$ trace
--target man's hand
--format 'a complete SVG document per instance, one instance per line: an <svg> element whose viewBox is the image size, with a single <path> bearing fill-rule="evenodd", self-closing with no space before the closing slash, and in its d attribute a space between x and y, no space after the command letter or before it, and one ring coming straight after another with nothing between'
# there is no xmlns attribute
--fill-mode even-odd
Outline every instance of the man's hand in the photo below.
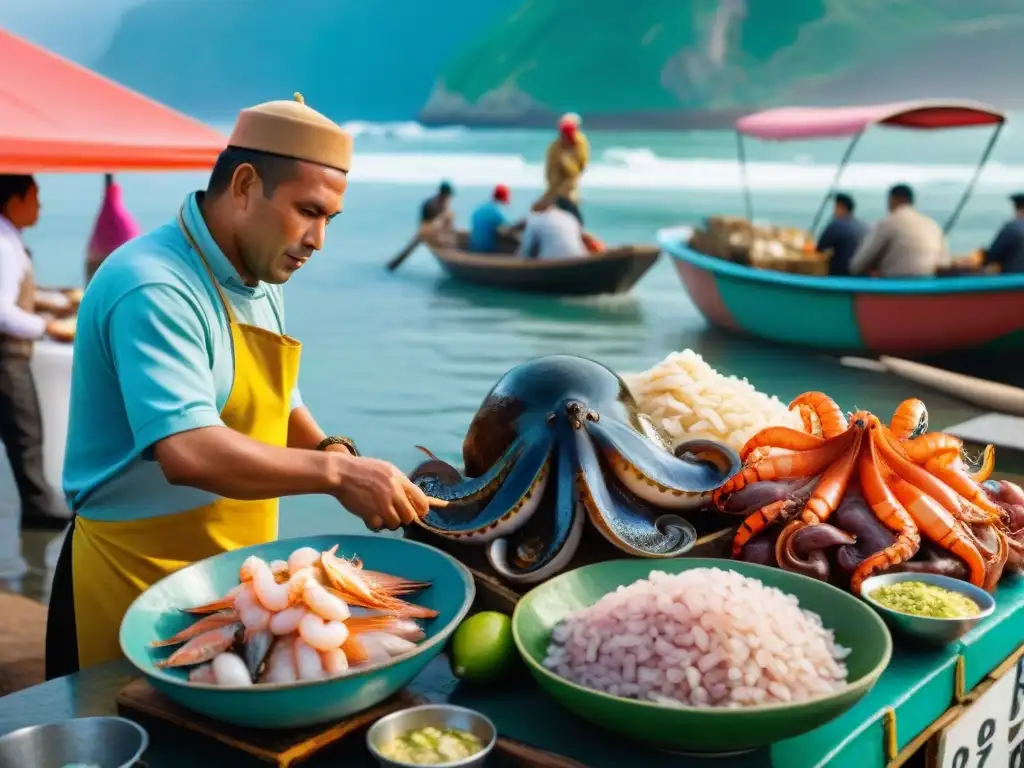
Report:
<svg viewBox="0 0 1024 768"><path fill-rule="evenodd" d="M74 341L76 329L76 318L68 319L52 320L46 324L45 334L49 337L57 341L69 343Z"/></svg>
<svg viewBox="0 0 1024 768"><path fill-rule="evenodd" d="M349 456L345 458L341 481L334 495L349 511L362 519L369 529L378 530L383 527L393 530L412 523L426 515L429 510L429 502L424 493L416 486L394 465L378 459Z"/></svg>

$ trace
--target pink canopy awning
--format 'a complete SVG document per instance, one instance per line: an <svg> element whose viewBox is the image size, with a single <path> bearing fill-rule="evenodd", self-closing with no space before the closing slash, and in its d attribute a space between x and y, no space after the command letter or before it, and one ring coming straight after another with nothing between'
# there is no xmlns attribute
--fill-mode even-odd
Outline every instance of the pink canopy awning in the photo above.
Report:
<svg viewBox="0 0 1024 768"><path fill-rule="evenodd" d="M852 107L786 107L767 110L740 118L735 126L738 133L762 139L782 141L790 140L838 138L856 135L873 125L887 125L911 129L928 130L997 125L1004 123L1007 117L995 108L981 103L965 101L916 101Z"/></svg>

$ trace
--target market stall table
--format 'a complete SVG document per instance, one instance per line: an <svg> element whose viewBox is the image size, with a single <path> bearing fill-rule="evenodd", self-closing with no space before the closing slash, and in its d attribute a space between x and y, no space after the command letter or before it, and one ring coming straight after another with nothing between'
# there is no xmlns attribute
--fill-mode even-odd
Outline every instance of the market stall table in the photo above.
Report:
<svg viewBox="0 0 1024 768"><path fill-rule="evenodd" d="M997 613L948 649L915 648L898 637L891 664L874 689L845 715L808 734L776 744L772 750L729 758L700 759L654 752L608 736L573 715L545 695L524 672L499 689L492 686L477 688L457 683L444 656L434 661L410 686L414 694L433 701L449 701L481 711L493 719L501 734L597 768L641 763L647 768L696 768L713 765L717 768L853 768L882 768L896 752L918 749L932 726L957 702L1021 646L1024 630L1024 578L1010 578L997 589ZM121 661L83 671L0 699L0 735L30 724L82 716L115 714L117 694L137 675L129 663ZM146 720L142 722L153 738L146 762L151 768L190 765L194 768L226 764L244 765L260 763L239 762L239 754L203 737ZM374 765L359 737L306 763L312 767L338 764L338 758L344 754L346 766Z"/></svg>

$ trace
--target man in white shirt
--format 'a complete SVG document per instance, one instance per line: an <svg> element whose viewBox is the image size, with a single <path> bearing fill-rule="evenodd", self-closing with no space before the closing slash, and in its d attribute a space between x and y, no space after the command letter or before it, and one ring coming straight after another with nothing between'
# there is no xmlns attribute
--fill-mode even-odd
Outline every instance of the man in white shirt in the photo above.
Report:
<svg viewBox="0 0 1024 768"><path fill-rule="evenodd" d="M940 268L952 265L944 231L934 220L914 209L914 191L903 183L890 188L888 199L889 215L875 224L864 238L850 261L849 275L861 275L874 273L881 277L934 277Z"/></svg>
<svg viewBox="0 0 1024 768"><path fill-rule="evenodd" d="M68 520L56 513L54 498L43 473L42 428L38 400L30 365L34 341L48 335L66 340L65 324L35 315L35 289L30 258L21 237L22 230L36 224L40 207L37 184L31 175L0 175L0 439L4 443L21 502L21 524L24 529L60 530Z"/></svg>
<svg viewBox="0 0 1024 768"><path fill-rule="evenodd" d="M541 201L535 205L526 220L526 224L517 254L526 258L547 259L555 259L587 255L588 251L582 237L582 226L578 218L570 212L571 202L563 198L558 198L552 203Z"/></svg>

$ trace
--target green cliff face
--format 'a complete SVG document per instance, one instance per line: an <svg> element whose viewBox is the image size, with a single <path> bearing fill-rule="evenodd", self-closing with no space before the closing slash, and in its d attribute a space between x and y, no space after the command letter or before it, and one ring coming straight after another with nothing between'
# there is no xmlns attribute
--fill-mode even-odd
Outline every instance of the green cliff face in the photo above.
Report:
<svg viewBox="0 0 1024 768"><path fill-rule="evenodd" d="M1024 9L1019 0L790 0L647 0L629 4L618 0L525 0L511 15L497 21L443 70L422 113L425 119L511 117L517 114L551 114L571 110L592 116L734 110L804 100L820 103L871 100L872 87L878 98L973 97L972 84L993 78L980 64L1024 65L1024 47L1018 43L1024 30ZM1024 101L1024 96L1007 81L1003 91L1005 107ZM975 55L957 59L941 55L946 44L960 52L973 49ZM872 83L858 83L858 73L871 74ZM928 59L926 69L914 57Z"/></svg>

